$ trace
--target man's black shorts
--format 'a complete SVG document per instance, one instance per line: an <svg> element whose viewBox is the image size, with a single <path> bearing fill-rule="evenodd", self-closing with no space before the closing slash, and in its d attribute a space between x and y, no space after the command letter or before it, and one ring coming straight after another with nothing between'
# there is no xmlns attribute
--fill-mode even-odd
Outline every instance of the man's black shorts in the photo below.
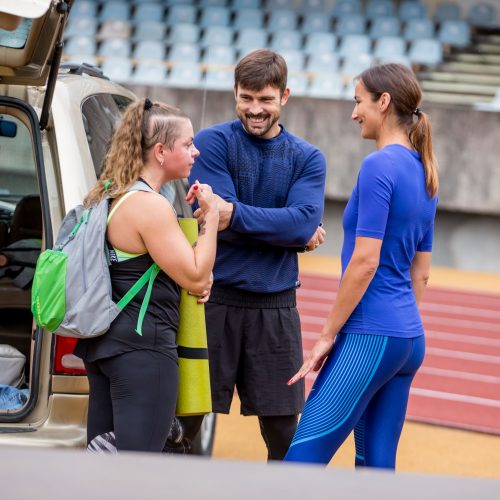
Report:
<svg viewBox="0 0 500 500"><path fill-rule="evenodd" d="M302 365L303 359L299 314L296 308L295 289L273 294L260 294L219 287L213 287L210 300L206 305L206 316L213 411L220 413L229 413L235 385L241 402L241 414L246 415L271 416L294 415L301 412L304 402L304 380L291 386L286 384Z"/></svg>

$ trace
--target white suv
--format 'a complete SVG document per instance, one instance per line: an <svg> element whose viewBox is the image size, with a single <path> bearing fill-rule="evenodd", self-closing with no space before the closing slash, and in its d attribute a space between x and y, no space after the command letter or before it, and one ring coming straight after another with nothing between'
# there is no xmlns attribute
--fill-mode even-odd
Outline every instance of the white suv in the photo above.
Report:
<svg viewBox="0 0 500 500"><path fill-rule="evenodd" d="M51 248L64 214L80 202L96 181L107 145L115 125L124 109L136 96L128 90L111 82L96 68L84 65L59 65L62 49L62 35L72 0L0 0L0 444L16 445L85 447L88 384L82 362L72 354L75 340L55 336L36 327L30 311L30 286L36 257L41 248ZM165 186L164 192L171 198L179 216L191 216L191 210L184 200L186 183L178 181ZM194 447L197 453L210 454L213 443L215 418L208 418ZM24 383L8 381L9 374L16 366Z"/></svg>

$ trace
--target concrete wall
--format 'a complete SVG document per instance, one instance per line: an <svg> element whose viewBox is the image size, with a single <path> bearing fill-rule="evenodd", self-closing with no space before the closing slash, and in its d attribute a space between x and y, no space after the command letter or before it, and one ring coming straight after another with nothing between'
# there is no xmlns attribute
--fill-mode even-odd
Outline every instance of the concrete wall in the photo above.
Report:
<svg viewBox="0 0 500 500"><path fill-rule="evenodd" d="M500 113L482 112L465 107L425 104L421 108L430 115L434 130L433 134L435 151L440 165L440 182L439 205L441 209L476 214L500 215ZM287 129L316 145L323 151L327 159L328 171L326 199L343 201L348 198L356 179L359 166L363 158L374 150L374 142L360 138L359 125L350 119L354 102L292 97L283 110L282 121ZM174 89L136 86L131 88L137 95L167 102L181 107L192 119L195 130L234 118L234 98L230 92Z"/></svg>

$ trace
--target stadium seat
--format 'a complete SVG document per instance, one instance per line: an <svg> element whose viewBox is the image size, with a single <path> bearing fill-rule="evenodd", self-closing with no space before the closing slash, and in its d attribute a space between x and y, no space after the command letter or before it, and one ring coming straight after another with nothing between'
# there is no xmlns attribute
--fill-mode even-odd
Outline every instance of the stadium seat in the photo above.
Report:
<svg viewBox="0 0 500 500"><path fill-rule="evenodd" d="M136 67L135 72L131 76L130 81L137 84L150 85L161 85L166 83L166 68L162 61L147 60L145 61L140 61Z"/></svg>
<svg viewBox="0 0 500 500"><path fill-rule="evenodd" d="M317 52L335 52L337 44L337 37L332 33L328 33L318 32L316 33L312 33L306 36L306 40L303 48L304 52L311 55Z"/></svg>
<svg viewBox="0 0 500 500"><path fill-rule="evenodd" d="M133 52L133 57L136 59L140 59L145 60L149 59L158 60L164 60L166 51L163 41L153 40L144 40L137 43Z"/></svg>
<svg viewBox="0 0 500 500"><path fill-rule="evenodd" d="M199 44L203 47L213 45L223 45L230 46L233 42L234 32L232 28L224 26L212 26L205 28Z"/></svg>
<svg viewBox="0 0 500 500"><path fill-rule="evenodd" d="M307 93L309 85L309 79L306 73L300 72L290 72L287 79L287 85L290 89L293 96L305 96Z"/></svg>
<svg viewBox="0 0 500 500"><path fill-rule="evenodd" d="M441 23L437 33L437 37L443 44L462 47L469 45L470 41L470 28L468 22L461 20L446 20Z"/></svg>
<svg viewBox="0 0 500 500"><path fill-rule="evenodd" d="M406 51L406 41L401 37L391 36L386 37L382 37L376 40L375 47L373 53L374 57L378 59L386 61L394 58L398 58L405 55Z"/></svg>
<svg viewBox="0 0 500 500"><path fill-rule="evenodd" d="M291 10L283 9L275 10L270 12L267 24L268 31L274 32L280 30L295 30L297 26L297 16L295 12Z"/></svg>
<svg viewBox="0 0 500 500"><path fill-rule="evenodd" d="M123 83L129 81L131 77L132 71L132 66L131 61L127 58L106 58L103 63L101 68L105 76L116 82Z"/></svg>
<svg viewBox="0 0 500 500"><path fill-rule="evenodd" d="M213 6L211 7L207 7L201 10L200 25L201 27L216 26L228 26L230 23L230 11L228 8L219 6Z"/></svg>
<svg viewBox="0 0 500 500"><path fill-rule="evenodd" d="M369 34L372 38L376 39L381 37L390 36L399 36L401 29L401 23L398 17L382 17L380 18L376 18L372 20L370 29Z"/></svg>
<svg viewBox="0 0 500 500"><path fill-rule="evenodd" d="M345 79L353 79L361 73L372 65L373 61L372 55L365 53L361 53L357 54L350 54L349 56L345 57L340 71Z"/></svg>
<svg viewBox="0 0 500 500"><path fill-rule="evenodd" d="M406 0L401 3L399 10L399 18L403 21L407 21L411 19L420 18L427 18L427 5L417 0Z"/></svg>
<svg viewBox="0 0 500 500"><path fill-rule="evenodd" d="M340 57L338 53L332 52L327 52L319 51L310 55L306 67L306 69L311 72L324 72L337 71L339 67Z"/></svg>
<svg viewBox="0 0 500 500"><path fill-rule="evenodd" d="M225 45L211 45L205 49L205 53L202 59L204 63L215 65L215 64L230 65L235 64L236 58L236 51L233 47Z"/></svg>
<svg viewBox="0 0 500 500"><path fill-rule="evenodd" d="M197 88L201 87L202 74L199 65L187 62L177 62L171 69L167 77L167 82L170 86L184 88Z"/></svg>
<svg viewBox="0 0 500 500"><path fill-rule="evenodd" d="M127 1L112 0L110 1L102 2L102 9L99 15L99 20L102 22L112 20L130 20L130 5Z"/></svg>
<svg viewBox="0 0 500 500"><path fill-rule="evenodd" d="M197 13L197 8L193 5L189 5L177 4L171 6L168 11L166 19L166 23L171 26L180 23L188 23L192 24L196 23Z"/></svg>
<svg viewBox="0 0 500 500"><path fill-rule="evenodd" d="M74 36L67 41L64 47L64 53L69 56L82 55L95 55L96 49L96 42L94 37L80 36Z"/></svg>
<svg viewBox="0 0 500 500"><path fill-rule="evenodd" d="M185 5L193 5L197 3L197 0L167 0L167 4L170 6ZM146 0L149 1L158 1L156 0ZM140 1L144 1L142 0L137 0Z"/></svg>
<svg viewBox="0 0 500 500"><path fill-rule="evenodd" d="M408 52L408 56L412 64L418 64L434 66L442 62L443 49L440 41L434 38L430 39L418 39L413 41Z"/></svg>
<svg viewBox="0 0 500 500"><path fill-rule="evenodd" d="M98 5L96 1L90 0L79 0L74 3L71 9L69 19L74 19L72 20L78 19L83 17L95 19L97 12L97 7Z"/></svg>
<svg viewBox="0 0 500 500"><path fill-rule="evenodd" d="M355 54L367 54L371 53L371 42L370 38L366 35L353 34L351 35L346 35L340 42L339 50L339 54L344 57L349 57Z"/></svg>
<svg viewBox="0 0 500 500"><path fill-rule="evenodd" d="M447 20L459 20L461 16L460 11L460 6L455 3L444 3L437 5L434 15L435 22L441 22Z"/></svg>
<svg viewBox="0 0 500 500"><path fill-rule="evenodd" d="M337 0L334 7L333 12L333 17L340 18L347 15L353 15L362 13L361 2L358 0Z"/></svg>
<svg viewBox="0 0 500 500"><path fill-rule="evenodd" d="M135 32L133 37L135 41L146 40L156 40L161 41L165 40L166 34L166 26L163 22L157 21L144 21L136 24Z"/></svg>
<svg viewBox="0 0 500 500"><path fill-rule="evenodd" d="M102 42L98 50L98 55L105 57L113 57L126 58L130 57L131 48L130 47L130 42L126 39L118 38L116 39L107 39Z"/></svg>
<svg viewBox="0 0 500 500"><path fill-rule="evenodd" d="M109 20L102 23L100 28L96 36L97 41L102 41L108 39L114 39L118 38L129 39L131 35L132 31L132 27L131 23L127 20Z"/></svg>
<svg viewBox="0 0 500 500"><path fill-rule="evenodd" d="M232 2L232 6L234 10L236 10L244 8L248 8L257 9L261 7L261 0L233 0Z"/></svg>
<svg viewBox="0 0 500 500"><path fill-rule="evenodd" d="M338 19L336 24L335 31L336 35L340 37L347 35L354 34L364 34L366 30L366 20L364 16L357 14L343 16Z"/></svg>
<svg viewBox="0 0 500 500"><path fill-rule="evenodd" d="M207 7L217 6L226 7L228 2L226 1L228 0L199 0L199 4L202 8Z"/></svg>
<svg viewBox="0 0 500 500"><path fill-rule="evenodd" d="M429 19L425 18L419 19L412 19L407 22L403 33L403 37L407 40L411 41L424 38L434 38L434 33L435 27L433 21Z"/></svg>
<svg viewBox="0 0 500 500"><path fill-rule="evenodd" d="M234 86L234 75L233 71L225 68L212 67L208 67L206 72L205 79L203 83L204 87L211 90L221 90L232 91Z"/></svg>
<svg viewBox="0 0 500 500"><path fill-rule="evenodd" d="M316 73L312 79L307 93L308 97L339 99L343 97L344 93L344 85L341 76L336 72L325 72L323 73Z"/></svg>
<svg viewBox="0 0 500 500"><path fill-rule="evenodd" d="M88 17L74 17L70 16L69 19L68 24L64 32L65 38L70 38L73 36L87 36L92 37L96 35L97 29L97 23L96 19Z"/></svg>
<svg viewBox="0 0 500 500"><path fill-rule="evenodd" d="M181 43L177 44L172 44L169 49L168 60L175 62L199 62L200 56L200 50L198 44L192 44Z"/></svg>
<svg viewBox="0 0 500 500"><path fill-rule="evenodd" d="M277 51L286 50L297 50L301 48L302 42L302 36L300 32L291 30L281 30L275 32L271 34L270 48Z"/></svg>
<svg viewBox="0 0 500 500"><path fill-rule="evenodd" d="M164 18L165 10L163 4L159 3L138 3L133 14L132 18L134 22L153 21L162 21Z"/></svg>
<svg viewBox="0 0 500 500"><path fill-rule="evenodd" d="M85 63L85 64L97 67L98 65L98 61L96 56L94 55L82 55L74 54L76 55L66 56L64 57L64 61L68 63L75 64L81 64Z"/></svg>
<svg viewBox="0 0 500 500"><path fill-rule="evenodd" d="M366 6L365 15L369 20L393 16L396 14L394 5L392 0L370 0Z"/></svg>
<svg viewBox="0 0 500 500"><path fill-rule="evenodd" d="M289 71L300 71L304 69L305 55L302 51L298 50L280 50L279 52L285 60Z"/></svg>
<svg viewBox="0 0 500 500"><path fill-rule="evenodd" d="M197 24L179 23L170 27L168 37L168 43L172 44L175 43L182 43L195 44L198 42L200 35L200 29Z"/></svg>
<svg viewBox="0 0 500 500"><path fill-rule="evenodd" d="M495 6L491 3L479 3L471 6L469 10L467 18L469 22L472 26L479 27L498 27L497 22L497 10Z"/></svg>
<svg viewBox="0 0 500 500"><path fill-rule="evenodd" d="M235 44L236 48L246 53L252 50L260 48L266 47L268 42L268 34L266 30L255 28L245 28L238 31L237 38Z"/></svg>
<svg viewBox="0 0 500 500"><path fill-rule="evenodd" d="M307 13L304 13L301 29L303 33L308 34L310 33L329 32L331 28L331 22L332 20L330 16L327 12L311 12Z"/></svg>
<svg viewBox="0 0 500 500"><path fill-rule="evenodd" d="M251 28L263 28L263 12L259 9L241 9L236 11L233 25L236 29Z"/></svg>
<svg viewBox="0 0 500 500"><path fill-rule="evenodd" d="M326 4L325 0L300 0L299 10L304 13L307 12L312 12L312 11L325 13L327 11Z"/></svg>

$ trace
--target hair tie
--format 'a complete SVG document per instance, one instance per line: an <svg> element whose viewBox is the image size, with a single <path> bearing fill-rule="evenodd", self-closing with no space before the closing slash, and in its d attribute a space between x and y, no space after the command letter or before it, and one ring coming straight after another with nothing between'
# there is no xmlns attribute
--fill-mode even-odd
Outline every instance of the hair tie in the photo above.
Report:
<svg viewBox="0 0 500 500"><path fill-rule="evenodd" d="M107 191L111 188L112 185L112 181L106 181L103 186L104 186L104 190Z"/></svg>
<svg viewBox="0 0 500 500"><path fill-rule="evenodd" d="M144 103L144 110L149 110L153 105L152 101L148 98L145 98Z"/></svg>
<svg viewBox="0 0 500 500"><path fill-rule="evenodd" d="M413 115L414 113L417 117L419 116L421 111L420 110L417 106L413 112Z"/></svg>

